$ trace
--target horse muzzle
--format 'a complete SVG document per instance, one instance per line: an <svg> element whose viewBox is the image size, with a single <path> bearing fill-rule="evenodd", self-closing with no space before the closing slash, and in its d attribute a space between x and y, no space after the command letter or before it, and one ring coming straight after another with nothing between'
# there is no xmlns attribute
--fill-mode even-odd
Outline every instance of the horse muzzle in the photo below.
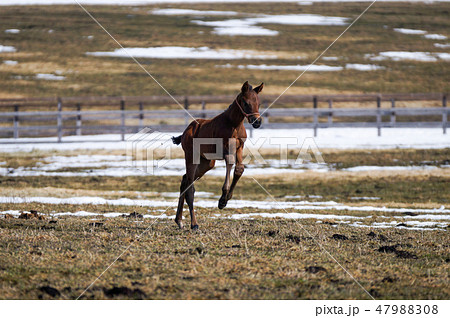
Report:
<svg viewBox="0 0 450 318"><path fill-rule="evenodd" d="M251 116L248 118L249 122L250 124L251 122L252 127L256 129L260 127L262 122L262 121L261 117Z"/></svg>

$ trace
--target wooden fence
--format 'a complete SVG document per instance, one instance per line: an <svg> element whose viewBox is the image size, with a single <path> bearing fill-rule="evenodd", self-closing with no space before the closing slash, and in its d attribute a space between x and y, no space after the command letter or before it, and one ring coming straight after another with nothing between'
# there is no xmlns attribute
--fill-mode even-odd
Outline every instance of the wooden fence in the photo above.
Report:
<svg viewBox="0 0 450 318"><path fill-rule="evenodd" d="M168 96L134 96L132 97L78 97L54 98L0 99L0 136L14 138L2 142L15 142L14 139L25 136L56 136L58 142L62 142L65 135L102 134L121 134L123 141L126 133L135 133L149 125L147 121L164 121L171 120L177 123L155 123L149 126L157 131L182 131L192 119L187 112L196 118L208 118L219 114L222 110L206 108L207 104L224 104L223 108L232 102L235 96L200 96L184 97L176 96L175 100ZM338 127L375 127L380 137L382 127L440 127L445 135L448 124L447 94L439 93L428 93L426 94L371 94L349 95L283 95L275 105L294 105L294 108L267 108L277 96L263 95L260 113L263 114L263 127L284 129L299 128L312 128L316 137L319 128ZM396 107L396 102L423 102L433 101L440 106L428 107ZM338 103L364 103L365 107L350 108L332 107ZM173 107L177 103L185 109L161 109L155 110L155 106ZM408 117L408 121L398 121L397 117ZM197 109L190 109L195 104L202 105ZM390 107L381 107L387 103ZM353 120L343 121L350 118Z"/></svg>

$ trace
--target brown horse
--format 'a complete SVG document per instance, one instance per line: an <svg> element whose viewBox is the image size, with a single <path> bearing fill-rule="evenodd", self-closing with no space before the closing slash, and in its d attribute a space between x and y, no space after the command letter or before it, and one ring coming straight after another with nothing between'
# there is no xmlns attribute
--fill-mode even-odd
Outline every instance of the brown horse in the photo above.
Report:
<svg viewBox="0 0 450 318"><path fill-rule="evenodd" d="M221 197L218 204L219 209L223 209L232 197L234 188L244 171L243 156L243 147L247 136L244 124L245 117L254 128L260 128L261 120L259 112L260 102L258 95L263 88L264 83L253 89L249 82L244 82L241 91L230 106L222 113L211 119L198 119L190 123L181 136L171 138L176 145L181 143L185 154L186 173L182 179L178 207L175 221L181 229L183 227L182 220L182 214L185 198L189 207L191 219L191 229L199 229L193 206L195 189L193 183L214 167L216 160L225 160L226 166L226 174ZM203 138L212 138L221 144L201 144L201 146L195 147L197 141ZM217 153L217 147L222 148L219 157L211 158L210 153ZM235 163L233 179L230 186L230 172Z"/></svg>

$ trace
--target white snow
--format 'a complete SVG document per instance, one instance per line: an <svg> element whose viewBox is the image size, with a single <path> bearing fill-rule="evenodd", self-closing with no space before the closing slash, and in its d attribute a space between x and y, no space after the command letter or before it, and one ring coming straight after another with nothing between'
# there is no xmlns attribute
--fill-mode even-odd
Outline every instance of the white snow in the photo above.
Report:
<svg viewBox="0 0 450 318"><path fill-rule="evenodd" d="M392 216L394 219L402 219L398 221L382 222L375 222L368 224L363 224L362 221L372 219L372 215L364 216L338 215L332 214L320 214L308 213L288 212L277 212L273 213L259 212L225 215L217 213L209 217L214 219L218 218L238 220L249 219L253 219L257 217L268 218L280 218L297 220L302 219L333 220L337 220L341 224L355 227L376 228L395 228L405 230L440 230L448 227L449 223L439 221L445 221L450 220L450 215L429 215L407 216ZM72 217L97 217L102 216L108 218L122 217L127 213L113 212L102 213L83 211L77 211L75 212L53 212L45 215L54 218L70 216ZM173 219L175 216L168 216L166 213L169 209L174 210L175 204L166 209L159 209L153 212L164 212L160 215L150 214L144 214L143 219ZM11 210L0 211L0 215L4 215L8 214L17 218L23 213L31 213L27 211ZM433 221L423 221L411 220L411 218L425 220L435 220ZM377 216L383 218L389 218L385 216ZM352 224L349 220L355 220ZM317 223L322 223L322 221L317 221ZM99 220L95 218L93 220Z"/></svg>
<svg viewBox="0 0 450 318"><path fill-rule="evenodd" d="M284 210L288 209L301 210L328 210L347 211L370 212L399 213L404 213L409 212L414 213L437 214L450 213L450 209L446 209L442 207L438 209L410 208L393 208L369 206L352 206L340 204L333 201L315 202L304 201L284 202L241 200L229 200L227 207L232 208L242 208L246 207L264 210ZM116 199L106 199L99 197L75 197L67 198L45 197L6 197L4 196L0 198L0 203L16 204L27 203L61 204L80 205L100 205L123 206L160 207L176 207L178 200L177 198L171 201L159 200L149 200L124 198ZM205 208L217 208L217 200L203 200L196 200L195 206Z"/></svg>
<svg viewBox="0 0 450 318"><path fill-rule="evenodd" d="M440 48L450 48L450 43L443 44L439 43L434 43L434 46Z"/></svg>
<svg viewBox="0 0 450 318"><path fill-rule="evenodd" d="M216 67L226 68L230 68L235 67L241 69L269 70L294 71L314 71L318 72L327 71L342 71L345 67L337 66L319 65L315 64L311 65L268 65L264 64L258 65L240 65L234 66L230 64L223 65L217 65ZM376 65L370 64L346 64L345 69L349 69L361 71L372 71L385 69L384 67Z"/></svg>
<svg viewBox="0 0 450 318"><path fill-rule="evenodd" d="M54 80L58 81L66 79L65 78L65 76L60 76L52 74L40 73L38 74L36 74L35 78L39 80Z"/></svg>
<svg viewBox="0 0 450 318"><path fill-rule="evenodd" d="M271 54L262 54L258 52L249 50L217 49L213 49L206 47L201 47L195 48L191 47L169 46L164 47L135 48L117 49L112 52L87 52L86 55L128 58L131 56L135 58L146 58L169 59L250 59L254 58L263 59L272 59L278 56Z"/></svg>
<svg viewBox="0 0 450 318"><path fill-rule="evenodd" d="M280 148L270 142L273 138L277 138L277 142L282 146L286 145L289 149L298 151L306 138L313 138L319 149L333 148L338 149L388 149L403 148L426 149L440 149L450 147L450 137L442 133L442 129L438 128L382 128L382 135L378 137L376 128L335 128L319 129L316 138L312 129L262 129L253 130L253 137L247 140L244 147L257 148L261 144L262 148L267 149ZM66 150L85 149L127 149L127 141L122 142L120 134L107 134L104 135L68 136L63 138L64 143L56 143L56 137L29 138L21 138L17 139L7 138L0 139L0 152L47 150L57 149L62 151ZM167 132L167 140L171 136L178 135L182 132ZM292 144L293 136L297 142ZM174 150L179 148L173 145ZM131 134L125 137L130 138Z"/></svg>
<svg viewBox="0 0 450 318"><path fill-rule="evenodd" d="M433 166L355 166L357 167L352 167L343 169L341 170L353 172L370 171L403 171L430 170L438 169L437 167Z"/></svg>
<svg viewBox="0 0 450 318"><path fill-rule="evenodd" d="M427 31L421 30L412 29L402 28L396 28L392 29L396 32L397 32L405 34L422 35L427 33Z"/></svg>
<svg viewBox="0 0 450 318"><path fill-rule="evenodd" d="M450 220L450 215L435 215L425 214L425 215L407 216L394 216L394 218L415 219L430 220Z"/></svg>
<svg viewBox="0 0 450 318"><path fill-rule="evenodd" d="M151 11L148 12L155 15L184 15L205 16L233 16L238 14L237 12L233 11L220 11L202 10L180 9L172 8L169 8L165 9L155 9Z"/></svg>
<svg viewBox="0 0 450 318"><path fill-rule="evenodd" d="M6 46L0 45L0 53L9 53L16 52L16 49L12 46Z"/></svg>
<svg viewBox="0 0 450 318"><path fill-rule="evenodd" d="M267 29L256 25L250 21L246 19L229 19L231 20L215 21L209 21L193 20L190 22L200 25L205 26L214 27L213 33L220 35L228 35L232 36L237 35L247 36L256 35L273 36L278 35L278 32L273 30Z"/></svg>
<svg viewBox="0 0 450 318"><path fill-rule="evenodd" d="M298 219L334 219L338 220L357 219L364 219L365 217L350 216L344 215L322 214L308 214L292 212L292 213L281 212L279 213L252 213L234 214L226 218L234 219L238 220L243 219L250 219L255 217L272 218Z"/></svg>
<svg viewBox="0 0 450 318"><path fill-rule="evenodd" d="M5 30L5 33L13 34L17 34L21 32L20 31L19 29L9 29Z"/></svg>
<svg viewBox="0 0 450 318"><path fill-rule="evenodd" d="M76 212L66 212L54 213L51 215L56 217L61 216L76 216L81 217L92 216L96 216L100 214L96 213L83 211L78 211Z"/></svg>
<svg viewBox="0 0 450 318"><path fill-rule="evenodd" d="M77 177L98 176L104 176L119 177L149 175L162 176L178 176L183 174L185 170L185 164L184 159L167 159L162 163L143 160L134 160L130 157L124 156L96 156L80 155L71 157L59 156L44 158L32 167L20 167L14 168L4 167L0 167L0 176L19 177L42 176ZM335 168L331 166L314 162L314 157L312 162L302 163L292 159L288 160L284 159L261 159L255 158L253 163L246 163L246 176L285 174L303 173L307 171L324 172L335 170ZM426 166L358 166L344 169L343 171L359 172L364 171L428 170L436 169L440 170L447 169L446 167ZM215 168L208 173L208 175L221 177L225 175L225 163L217 160ZM321 198L321 196L309 195L308 198ZM65 170L77 168L80 171L67 171ZM173 193L168 196L176 197L177 193ZM208 198L209 194L199 194Z"/></svg>
<svg viewBox="0 0 450 318"><path fill-rule="evenodd" d="M279 34L279 32L274 30L267 29L259 26L253 26L249 25L247 26L243 26L237 27L239 26L231 27L215 27L213 33L218 35L239 36L275 36Z"/></svg>
<svg viewBox="0 0 450 318"><path fill-rule="evenodd" d="M0 215L4 215L9 214L15 216L19 216L22 212L18 210L9 210L5 211L1 211L0 214Z"/></svg>
<svg viewBox="0 0 450 318"><path fill-rule="evenodd" d="M346 64L345 67L347 69L351 69L361 71L371 71L382 70L386 68L381 66L370 64Z"/></svg>
<svg viewBox="0 0 450 318"><path fill-rule="evenodd" d="M336 25L340 26L347 25L349 19L342 17L333 17L325 16L314 14L293 14L289 15L265 15L260 17L245 19L252 23L272 24L295 25L318 25L316 26Z"/></svg>
<svg viewBox="0 0 450 318"><path fill-rule="evenodd" d="M233 36L237 35L246 36L256 35L265 36L273 36L278 35L278 31L268 29L256 25L259 24L272 24L295 25L347 25L347 18L337 17L332 17L310 14L293 14L291 15L260 15L256 17L215 21L208 21L194 20L190 22L200 25L214 27L213 33L221 35L229 35Z"/></svg>
<svg viewBox="0 0 450 318"><path fill-rule="evenodd" d="M4 59L3 64L8 65L17 65L18 63L17 61L11 60L5 60Z"/></svg>
<svg viewBox="0 0 450 318"><path fill-rule="evenodd" d="M317 72L326 71L339 71L343 70L343 67L337 66L319 65L313 64L315 65L270 65L262 64L260 65L238 65L237 68L242 69L265 70L271 70L294 71L306 71L304 70L313 71L319 71ZM223 66L227 68L233 65L228 64Z"/></svg>
<svg viewBox="0 0 450 318"><path fill-rule="evenodd" d="M446 36L439 34L427 34L423 36L428 39L439 40L446 40L447 38Z"/></svg>
<svg viewBox="0 0 450 318"><path fill-rule="evenodd" d="M447 61L450 61L450 53L434 53L439 59Z"/></svg>
<svg viewBox="0 0 450 318"><path fill-rule="evenodd" d="M335 61L339 60L339 58L334 56L331 56L327 57L325 56L321 58L326 61Z"/></svg>
<svg viewBox="0 0 450 318"><path fill-rule="evenodd" d="M275 3L297 3L300 5L319 2L373 2L373 0L311 0L307 1L289 0L77 0L80 4L87 5L120 5L131 6L140 5L157 4L190 3ZM52 5L56 4L63 5L73 5L74 0L1 0L0 6L15 5ZM422 2L430 4L434 2L448 2L449 0L410 0L407 2ZM376 2L397 2L400 0L379 0Z"/></svg>
<svg viewBox="0 0 450 318"><path fill-rule="evenodd" d="M439 60L439 59L448 60L450 59L450 54L446 53L432 52L418 52L396 51L387 51L385 52L381 52L377 55L371 54L366 54L366 58L367 58L373 61L379 61L388 60L399 61L410 60L426 62L435 62Z"/></svg>
<svg viewBox="0 0 450 318"><path fill-rule="evenodd" d="M195 193L195 197L204 198L209 198L214 196L214 193L210 192L196 191ZM161 196L168 197L178 198L180 195L180 193L178 192L164 192L160 193Z"/></svg>

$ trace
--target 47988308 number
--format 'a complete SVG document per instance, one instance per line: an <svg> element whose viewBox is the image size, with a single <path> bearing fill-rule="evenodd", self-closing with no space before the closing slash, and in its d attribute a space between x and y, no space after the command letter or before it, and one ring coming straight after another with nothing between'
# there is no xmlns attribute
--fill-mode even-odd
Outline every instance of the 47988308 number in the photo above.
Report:
<svg viewBox="0 0 450 318"><path fill-rule="evenodd" d="M416 315L423 314L431 314L435 315L438 314L438 305L377 305L376 311L380 314L418 314Z"/></svg>

